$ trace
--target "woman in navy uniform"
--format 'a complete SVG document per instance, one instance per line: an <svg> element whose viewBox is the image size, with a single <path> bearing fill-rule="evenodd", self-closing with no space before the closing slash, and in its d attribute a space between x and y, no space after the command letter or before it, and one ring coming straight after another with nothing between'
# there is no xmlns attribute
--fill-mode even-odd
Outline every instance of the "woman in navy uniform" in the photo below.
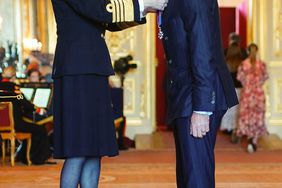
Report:
<svg viewBox="0 0 282 188"><path fill-rule="evenodd" d="M167 123L173 127L176 147L176 158L177 188L215 188L214 172L215 168L214 153L214 149L217 131L222 117L227 109L237 104L238 102L232 80L224 60L220 29L219 14L217 0L170 0L168 6L159 18L160 38L162 38L168 65L168 84L167 82L168 108Z"/></svg>
<svg viewBox="0 0 282 188"><path fill-rule="evenodd" d="M108 76L114 74L109 53L104 38L105 30L118 31L145 22L141 16L154 9L163 10L168 0L76 0L52 0L57 26L57 43L53 70L54 88L54 157L66 159L61 174L61 188L73 188L79 185L83 188L97 187L100 173L100 159L104 156L114 156L118 155L118 149L116 140L108 79Z"/></svg>

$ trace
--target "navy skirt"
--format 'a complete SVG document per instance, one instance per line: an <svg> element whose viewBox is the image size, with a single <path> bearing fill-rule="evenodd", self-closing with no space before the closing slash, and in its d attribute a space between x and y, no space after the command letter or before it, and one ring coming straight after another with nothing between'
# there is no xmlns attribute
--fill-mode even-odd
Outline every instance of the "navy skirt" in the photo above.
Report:
<svg viewBox="0 0 282 188"><path fill-rule="evenodd" d="M93 157L114 156L118 155L118 148L116 138L110 92L108 77L92 74L88 75L79 75L65 76L54 79L54 154L54 158L86 157Z"/></svg>

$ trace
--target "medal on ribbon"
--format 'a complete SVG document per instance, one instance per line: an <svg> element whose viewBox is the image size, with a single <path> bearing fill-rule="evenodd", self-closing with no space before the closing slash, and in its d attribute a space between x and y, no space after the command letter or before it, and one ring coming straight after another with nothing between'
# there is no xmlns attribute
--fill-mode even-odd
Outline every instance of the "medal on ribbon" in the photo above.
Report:
<svg viewBox="0 0 282 188"><path fill-rule="evenodd" d="M162 13L160 10L158 13L157 23L158 21L158 38L161 39L163 38L164 34L161 28L162 20Z"/></svg>

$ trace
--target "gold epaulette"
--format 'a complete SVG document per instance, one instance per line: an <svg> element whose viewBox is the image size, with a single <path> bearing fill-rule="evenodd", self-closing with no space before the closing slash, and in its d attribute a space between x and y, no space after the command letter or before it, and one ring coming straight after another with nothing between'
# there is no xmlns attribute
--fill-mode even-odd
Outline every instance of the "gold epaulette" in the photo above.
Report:
<svg viewBox="0 0 282 188"><path fill-rule="evenodd" d="M134 8L133 1L131 0L110 0L110 3L106 6L106 10L110 13L112 13L112 21L113 23L124 22L130 22L134 21Z"/></svg>
<svg viewBox="0 0 282 188"><path fill-rule="evenodd" d="M23 99L23 95L21 94L17 94L19 95L11 96L0 96L1 99L11 99L15 98L19 100L22 100Z"/></svg>

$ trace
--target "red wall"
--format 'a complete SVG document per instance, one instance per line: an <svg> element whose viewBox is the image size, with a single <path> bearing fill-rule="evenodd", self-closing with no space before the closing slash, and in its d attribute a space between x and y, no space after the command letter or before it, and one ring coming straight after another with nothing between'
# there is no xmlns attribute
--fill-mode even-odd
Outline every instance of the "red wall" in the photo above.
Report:
<svg viewBox="0 0 282 188"><path fill-rule="evenodd" d="M247 9L246 4L244 4L237 8L220 8L221 22L221 27L223 43L224 48L228 47L228 34L235 31L241 35L241 46L244 47L246 46L246 28L247 24L246 19L246 13ZM156 106L157 124L159 128L165 125L166 105L166 100L164 90L164 78L166 70L166 65L165 60L164 53L161 41L156 37L156 42L157 56L159 64L158 64L156 72L157 76L156 83Z"/></svg>
<svg viewBox="0 0 282 188"><path fill-rule="evenodd" d="M246 47L247 45L247 13L248 9L247 4L247 0L245 0L240 6L236 8L236 32L240 35L241 39L241 47Z"/></svg>
<svg viewBox="0 0 282 188"><path fill-rule="evenodd" d="M223 44L224 48L227 48L228 46L228 39L229 33L237 31L236 30L236 9L234 8L221 8L220 10L221 24L221 28Z"/></svg>
<svg viewBox="0 0 282 188"><path fill-rule="evenodd" d="M164 88L165 83L164 80L166 69L165 57L163 48L161 40L158 39L158 37L156 37L156 45L157 53L158 65L156 71L157 78L156 79L156 113L157 117L156 118L158 127L163 126L165 126L166 105L166 99L165 95ZM157 30L158 32L158 27Z"/></svg>

